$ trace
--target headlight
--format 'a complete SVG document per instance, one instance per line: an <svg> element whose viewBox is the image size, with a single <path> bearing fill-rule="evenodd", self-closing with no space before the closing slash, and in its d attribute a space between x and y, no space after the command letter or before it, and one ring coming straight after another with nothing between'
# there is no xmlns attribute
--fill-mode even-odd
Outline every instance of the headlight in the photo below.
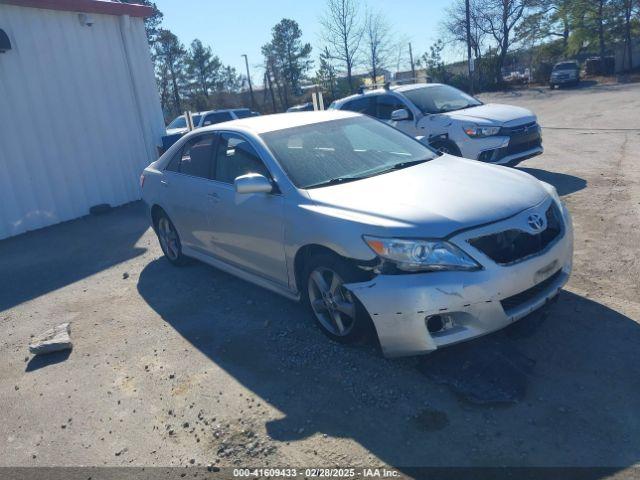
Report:
<svg viewBox="0 0 640 480"><path fill-rule="evenodd" d="M497 126L482 126L474 125L470 124L463 127L464 131L469 137L474 138L482 138L497 135L500 131L501 127Z"/></svg>
<svg viewBox="0 0 640 480"><path fill-rule="evenodd" d="M426 271L459 270L476 270L480 268L479 264L456 246L444 240L418 240L374 237L369 236L362 236L370 248L381 258L386 261L391 262L399 269L407 272Z"/></svg>

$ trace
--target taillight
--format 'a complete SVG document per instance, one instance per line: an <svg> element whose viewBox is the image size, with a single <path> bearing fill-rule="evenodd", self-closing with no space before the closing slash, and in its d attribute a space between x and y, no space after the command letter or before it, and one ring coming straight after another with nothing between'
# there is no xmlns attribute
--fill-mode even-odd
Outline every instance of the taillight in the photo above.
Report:
<svg viewBox="0 0 640 480"><path fill-rule="evenodd" d="M140 188L142 189L144 185L145 180L145 176L144 173L142 174L141 175L139 180L140 184Z"/></svg>

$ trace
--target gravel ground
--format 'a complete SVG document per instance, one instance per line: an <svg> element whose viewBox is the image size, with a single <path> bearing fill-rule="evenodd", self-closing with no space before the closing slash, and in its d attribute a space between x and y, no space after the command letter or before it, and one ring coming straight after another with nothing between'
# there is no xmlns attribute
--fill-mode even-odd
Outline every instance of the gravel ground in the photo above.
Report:
<svg viewBox="0 0 640 480"><path fill-rule="evenodd" d="M494 335L422 358L386 360L371 346L348 348L330 343L312 324L302 307L200 263L179 270L165 262L139 202L104 215L84 218L0 242L0 322L3 334L0 349L1 466L112 465L325 466L609 466L623 469L640 463L640 287L637 255L640 242L640 85L612 85L551 92L545 89L484 96L484 100L516 104L534 109L544 128L545 154L521 163L518 167L556 186L571 210L575 226L575 265L572 279L555 304ZM71 322L72 353L32 358L27 349L31 336L62 322Z"/></svg>

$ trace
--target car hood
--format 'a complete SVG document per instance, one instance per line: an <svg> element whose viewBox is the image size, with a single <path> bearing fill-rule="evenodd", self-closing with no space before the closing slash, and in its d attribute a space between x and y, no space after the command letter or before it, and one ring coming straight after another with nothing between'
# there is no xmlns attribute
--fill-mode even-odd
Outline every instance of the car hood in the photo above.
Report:
<svg viewBox="0 0 640 480"><path fill-rule="evenodd" d="M188 129L184 128L174 128L170 129L166 129L166 135L183 134L187 133L188 131Z"/></svg>
<svg viewBox="0 0 640 480"><path fill-rule="evenodd" d="M530 110L520 107L501 104L485 104L478 106L446 113L444 115L460 121L468 121L495 124L514 124L525 123L536 120L535 116Z"/></svg>
<svg viewBox="0 0 640 480"><path fill-rule="evenodd" d="M435 159L416 166L344 184L307 190L315 205L325 214L380 227L380 232L362 232L389 235L401 235L442 238L462 229L494 222L514 215L545 200L548 194L542 183L530 175L515 169L485 164L480 162L447 155Z"/></svg>

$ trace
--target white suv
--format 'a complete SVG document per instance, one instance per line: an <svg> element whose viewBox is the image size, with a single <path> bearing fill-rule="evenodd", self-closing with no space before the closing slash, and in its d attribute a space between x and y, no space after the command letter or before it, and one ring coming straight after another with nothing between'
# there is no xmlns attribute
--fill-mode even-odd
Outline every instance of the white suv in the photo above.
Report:
<svg viewBox="0 0 640 480"><path fill-rule="evenodd" d="M497 164L507 164L543 153L541 134L536 116L530 111L520 107L498 104L486 104L449 85L435 84L412 84L392 86L386 84L384 88L366 91L333 102L329 108L359 112L375 117L424 142L441 152Z"/></svg>

